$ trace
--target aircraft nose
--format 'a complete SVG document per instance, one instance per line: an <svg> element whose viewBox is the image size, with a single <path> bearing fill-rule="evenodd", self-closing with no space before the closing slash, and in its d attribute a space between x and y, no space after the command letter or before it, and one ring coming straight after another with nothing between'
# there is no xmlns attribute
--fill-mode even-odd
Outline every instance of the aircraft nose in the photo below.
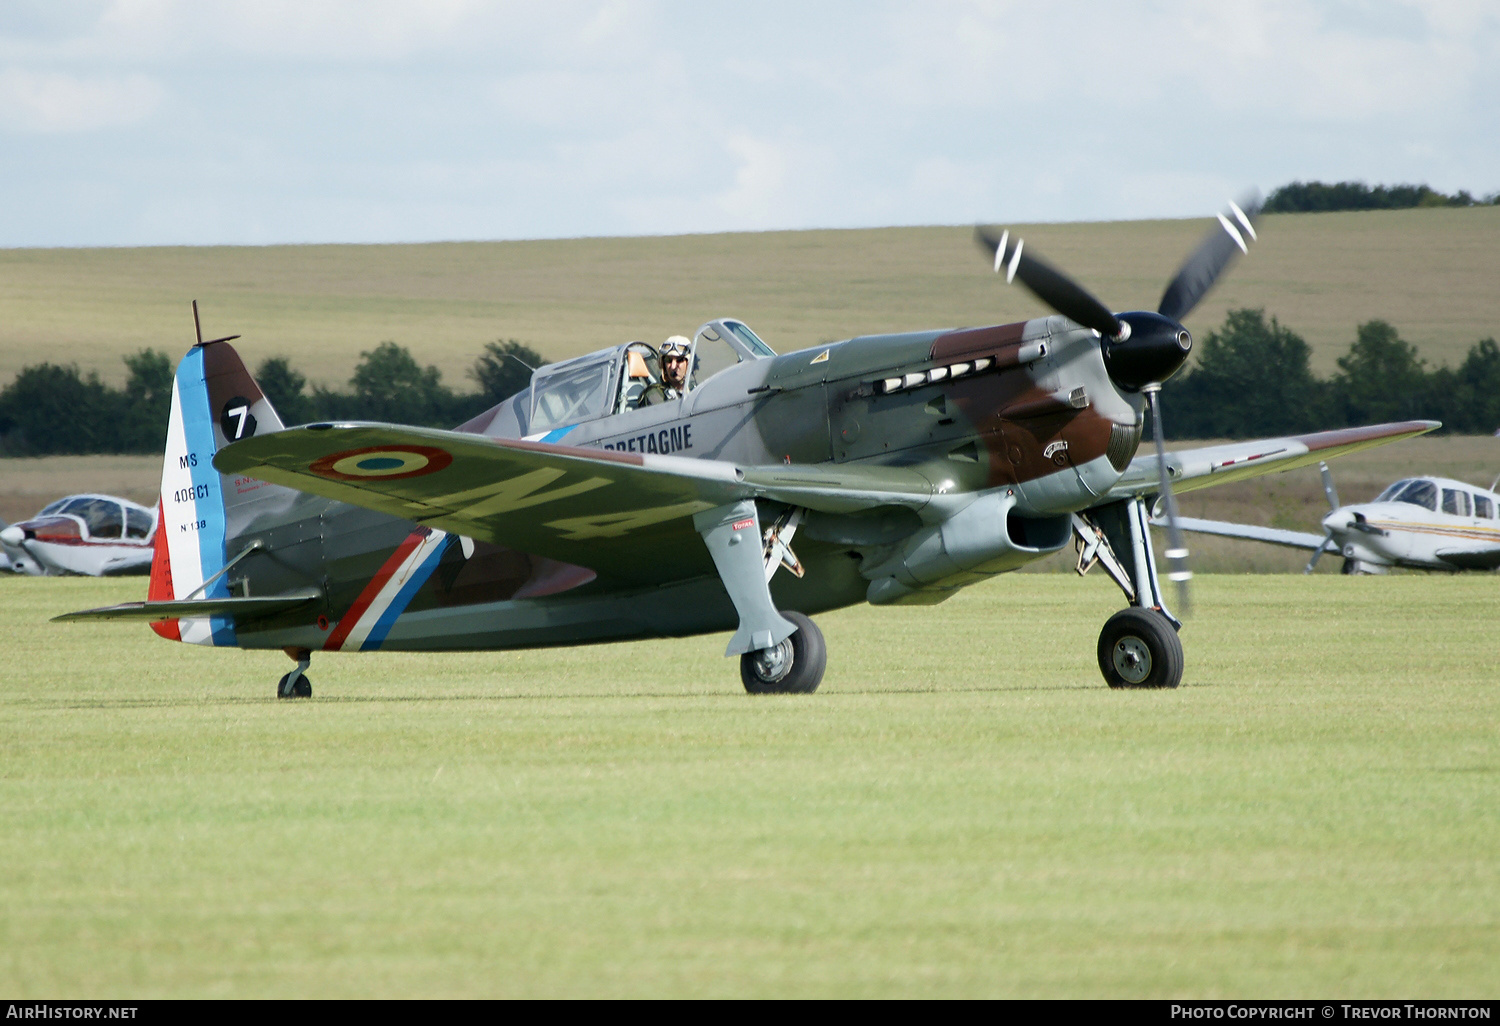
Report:
<svg viewBox="0 0 1500 1026"><path fill-rule="evenodd" d="M1345 510L1333 510L1322 519L1322 525L1326 530L1336 532L1346 532L1353 521L1353 514Z"/></svg>
<svg viewBox="0 0 1500 1026"><path fill-rule="evenodd" d="M10 546L17 547L21 545L25 537L23 529L17 525L9 525L0 531L0 541Z"/></svg>
<svg viewBox="0 0 1500 1026"><path fill-rule="evenodd" d="M1175 321L1152 312L1134 311L1119 315L1119 320L1130 329L1120 340L1105 340L1103 354L1107 370L1112 380L1124 390L1134 392L1152 383L1160 383L1173 375L1185 363L1192 346L1191 334Z"/></svg>

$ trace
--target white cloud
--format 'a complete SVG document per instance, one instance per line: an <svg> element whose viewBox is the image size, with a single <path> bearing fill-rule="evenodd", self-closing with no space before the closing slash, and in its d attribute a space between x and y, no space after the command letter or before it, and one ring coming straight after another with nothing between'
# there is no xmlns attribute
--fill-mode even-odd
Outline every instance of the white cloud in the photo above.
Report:
<svg viewBox="0 0 1500 1026"><path fill-rule="evenodd" d="M138 74L108 77L83 77L57 72L35 72L13 68L0 71L0 124L13 131L35 133L74 133L129 126L144 120L157 108L164 94L162 86L148 77Z"/></svg>
<svg viewBox="0 0 1500 1026"><path fill-rule="evenodd" d="M0 244L152 241L264 239L483 237L684 231L1011 219L1071 219L1200 214L1255 181L1268 188L1296 177L1354 177L1493 192L1500 160L1500 11L1491 0L1235 0L1215 6L1184 0L1116 4L972 0L721 6L674 0L433 0L419 4L395 0L105 0L55 15L50 0L8 0L0 12L0 130L10 131L0 184ZM115 209L170 210L184 196L207 214L146 238ZM83 209L58 197L96 194L101 182L117 200Z"/></svg>

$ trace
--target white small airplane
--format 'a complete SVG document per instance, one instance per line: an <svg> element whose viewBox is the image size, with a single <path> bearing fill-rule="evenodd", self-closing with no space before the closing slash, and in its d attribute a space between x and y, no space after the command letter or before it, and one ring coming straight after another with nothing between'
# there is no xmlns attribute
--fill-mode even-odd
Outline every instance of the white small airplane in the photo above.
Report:
<svg viewBox="0 0 1500 1026"><path fill-rule="evenodd" d="M1487 490L1456 480L1432 476L1405 478L1393 483L1370 502L1341 506L1326 463L1320 465L1331 512L1322 519L1323 535L1187 517L1178 518L1184 530L1312 550L1313 554L1304 571L1310 573L1325 550L1343 554L1343 573L1385 573L1389 567L1450 571L1492 570L1500 566L1500 495L1494 491L1500 477Z"/></svg>
<svg viewBox="0 0 1500 1026"><path fill-rule="evenodd" d="M152 560L157 519L156 512L124 498L97 494L70 495L49 504L31 519L0 528L0 548L11 571L38 576L70 574L97 576L149 573Z"/></svg>

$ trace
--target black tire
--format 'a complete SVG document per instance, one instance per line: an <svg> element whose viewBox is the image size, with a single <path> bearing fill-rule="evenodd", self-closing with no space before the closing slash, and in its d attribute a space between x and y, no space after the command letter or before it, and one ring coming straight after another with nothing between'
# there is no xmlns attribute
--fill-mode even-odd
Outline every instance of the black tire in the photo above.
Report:
<svg viewBox="0 0 1500 1026"><path fill-rule="evenodd" d="M797 612L781 612L783 616L797 627L796 632L773 649L747 653L741 656L741 676L746 691L751 694L813 693L820 684L826 667L826 647L821 632L811 619Z"/></svg>
<svg viewBox="0 0 1500 1026"><path fill-rule="evenodd" d="M1131 607L1114 614L1104 625L1098 640L1097 655L1100 670L1110 688L1176 688L1180 683L1183 671L1184 657L1180 638L1168 618L1156 610Z"/></svg>
<svg viewBox="0 0 1500 1026"><path fill-rule="evenodd" d="M288 686L293 674L289 673L282 677L278 683L277 692L277 698L306 698L312 696L312 690L309 678L304 674L298 675L297 679Z"/></svg>

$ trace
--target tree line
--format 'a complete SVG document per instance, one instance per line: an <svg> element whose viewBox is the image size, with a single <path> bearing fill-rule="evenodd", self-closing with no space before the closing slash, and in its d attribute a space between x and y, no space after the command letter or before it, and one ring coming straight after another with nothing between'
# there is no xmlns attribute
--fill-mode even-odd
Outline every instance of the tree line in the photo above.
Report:
<svg viewBox="0 0 1500 1026"><path fill-rule="evenodd" d="M1458 368L1442 366L1429 370L1414 346L1401 339L1395 327L1379 319L1358 326L1348 352L1337 360L1338 371L1326 380L1313 375L1309 364L1310 348L1304 339L1259 309L1231 310L1222 326L1198 340L1195 364L1163 385L1164 427L1168 438L1243 438L1272 436L1409 419L1442 420L1445 433L1490 434L1500 427L1500 349L1492 337L1475 342Z"/></svg>
<svg viewBox="0 0 1500 1026"><path fill-rule="evenodd" d="M1423 207L1466 207L1500 204L1500 192L1477 199L1465 189L1449 196L1424 184L1377 185L1373 187L1357 180L1332 183L1295 181L1278 188L1271 193L1263 207L1265 213L1286 213L1381 210Z"/></svg>
<svg viewBox="0 0 1500 1026"><path fill-rule="evenodd" d="M265 358L255 372L256 380L286 425L332 420L364 420L449 428L466 421L525 387L542 358L535 350L513 339L488 343L467 373L477 390L457 392L446 385L436 366L421 367L406 347L388 341L363 354L345 390L309 384L284 356ZM128 372L123 389L103 383L96 371L84 375L76 365L41 364L24 367L0 394L0 456L103 453L160 453L170 409L175 365L167 355L148 348L123 358Z"/></svg>
<svg viewBox="0 0 1500 1026"><path fill-rule="evenodd" d="M1347 354L1337 360L1338 371L1327 380L1312 374L1307 341L1260 309L1231 310L1222 326L1198 339L1195 364L1166 383L1163 390L1167 435L1172 438L1249 438L1416 418L1441 419L1445 432L1487 434L1500 428L1500 349L1493 338L1475 342L1458 368L1430 368L1388 322L1375 320L1359 325ZM255 371L256 379L287 425L329 420L363 420L452 428L525 387L541 356L519 341L489 342L468 372L477 390L459 393L446 386L436 366L421 367L405 347L388 341L365 353L343 391L313 385L282 356L267 358ZM54 454L160 452L169 412L174 366L167 356L147 348L124 358L129 373L124 388L115 389L72 365L40 364L24 368L0 394L0 454L13 456Z"/></svg>

